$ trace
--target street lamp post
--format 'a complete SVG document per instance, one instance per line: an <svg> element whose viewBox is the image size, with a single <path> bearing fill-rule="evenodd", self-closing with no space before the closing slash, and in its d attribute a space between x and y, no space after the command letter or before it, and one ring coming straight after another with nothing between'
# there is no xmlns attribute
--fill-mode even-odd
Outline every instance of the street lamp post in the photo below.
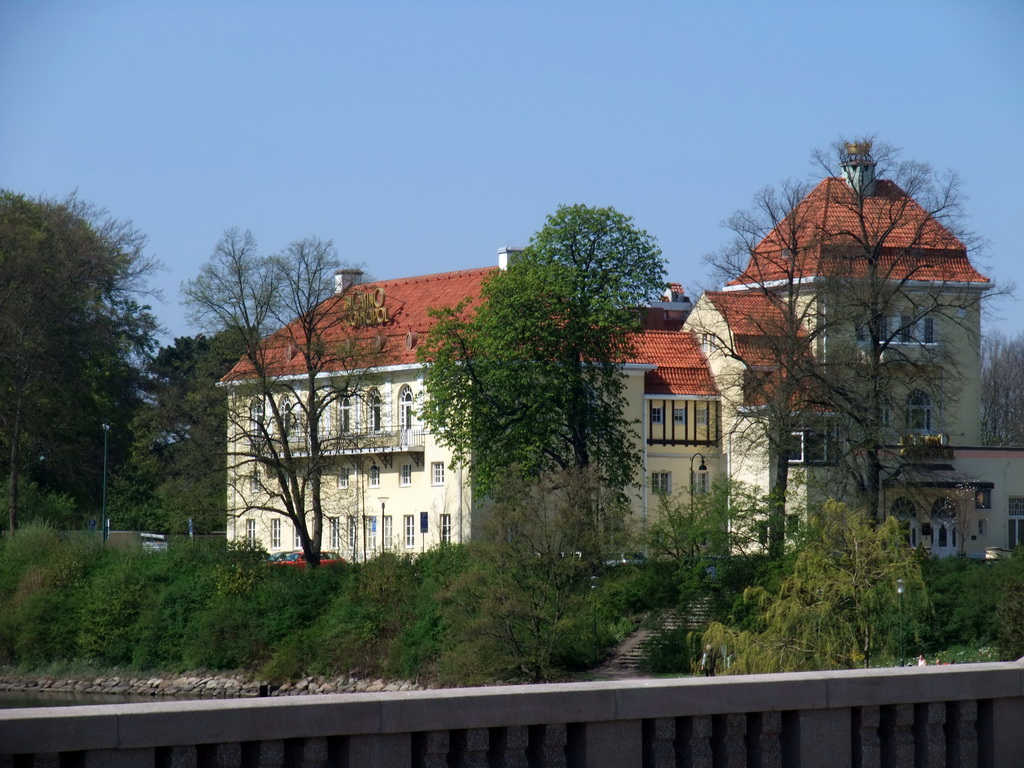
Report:
<svg viewBox="0 0 1024 768"><path fill-rule="evenodd" d="M696 488L696 476L694 473L694 460L698 457L700 457L700 464L697 468L697 472L704 473L708 471L703 454L698 452L691 457L690 463L691 485L691 500L692 498L693 492Z"/></svg>
<svg viewBox="0 0 1024 768"><path fill-rule="evenodd" d="M108 438L110 427L110 423L104 422L102 426L104 433L104 448L103 467L102 490L101 517L101 524L102 538L105 542L108 537L107 508L107 470L108 448Z"/></svg>
<svg viewBox="0 0 1024 768"><path fill-rule="evenodd" d="M904 619L904 590L905 592L904 580L901 578L896 582L899 599L900 623L900 667L904 666L905 662L904 645L905 624Z"/></svg>

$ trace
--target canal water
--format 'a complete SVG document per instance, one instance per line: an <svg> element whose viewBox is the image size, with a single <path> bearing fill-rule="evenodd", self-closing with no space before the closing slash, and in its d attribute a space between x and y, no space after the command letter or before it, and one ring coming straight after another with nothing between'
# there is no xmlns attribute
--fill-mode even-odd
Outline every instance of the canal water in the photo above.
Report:
<svg viewBox="0 0 1024 768"><path fill-rule="evenodd" d="M179 701L188 700L188 697L146 697L105 694L87 694L64 692L21 692L5 691L0 693L0 710L33 707L100 705L128 703L149 703L165 701Z"/></svg>

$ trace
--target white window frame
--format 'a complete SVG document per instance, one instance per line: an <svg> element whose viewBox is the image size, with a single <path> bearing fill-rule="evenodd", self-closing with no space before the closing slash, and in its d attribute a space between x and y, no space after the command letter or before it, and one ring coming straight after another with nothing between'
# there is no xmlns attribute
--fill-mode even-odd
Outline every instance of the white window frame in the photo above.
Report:
<svg viewBox="0 0 1024 768"><path fill-rule="evenodd" d="M691 470L691 488L693 493L708 493L710 489L709 472L707 471Z"/></svg>
<svg viewBox="0 0 1024 768"><path fill-rule="evenodd" d="M697 403L695 408L696 412L696 426L701 427L708 427L710 419L710 408L709 403L701 401Z"/></svg>
<svg viewBox="0 0 1024 768"><path fill-rule="evenodd" d="M271 549L281 549L281 519L276 517L271 520L271 539L270 543Z"/></svg>
<svg viewBox="0 0 1024 768"><path fill-rule="evenodd" d="M440 515L439 527L440 541L443 543L451 543L452 523L452 517L450 513L444 513Z"/></svg>
<svg viewBox="0 0 1024 768"><path fill-rule="evenodd" d="M369 488L379 488L381 480L381 471L379 466L375 464L372 464L369 470Z"/></svg>
<svg viewBox="0 0 1024 768"><path fill-rule="evenodd" d="M340 528L340 517L329 517L329 536L330 546L333 551L338 551L341 549Z"/></svg>
<svg viewBox="0 0 1024 768"><path fill-rule="evenodd" d="M1008 522L1008 548L1012 550L1024 543L1024 496L1010 496L1007 500Z"/></svg>
<svg viewBox="0 0 1024 768"><path fill-rule="evenodd" d="M432 462L431 468L432 486L442 486L444 483L445 467L444 462Z"/></svg>
<svg viewBox="0 0 1024 768"><path fill-rule="evenodd" d="M685 404L674 404L672 409L673 413L673 422L675 425L686 426L687 422L687 412Z"/></svg>
<svg viewBox="0 0 1024 768"><path fill-rule="evenodd" d="M346 396L339 399L338 404L338 422L340 434L346 434L353 431L353 423L352 421L353 413L351 397Z"/></svg>
<svg viewBox="0 0 1024 768"><path fill-rule="evenodd" d="M672 492L671 471L657 471L651 473L651 489L653 493L658 494L667 495Z"/></svg>
<svg viewBox="0 0 1024 768"><path fill-rule="evenodd" d="M367 401L368 417L368 430L372 433L376 434L383 431L383 399L378 389L375 388L370 390Z"/></svg>
<svg viewBox="0 0 1024 768"><path fill-rule="evenodd" d="M295 549L301 549L302 547L301 536L298 525L293 525L293 540Z"/></svg>
<svg viewBox="0 0 1024 768"><path fill-rule="evenodd" d="M663 416L664 409L660 406L651 406L651 423L654 424L660 425L664 423L664 414Z"/></svg>
<svg viewBox="0 0 1024 768"><path fill-rule="evenodd" d="M382 515L382 544L385 549L390 549L393 545L393 519L391 515Z"/></svg>
<svg viewBox="0 0 1024 768"><path fill-rule="evenodd" d="M924 434L931 434L933 425L934 405L930 394L922 390L915 390L908 394L905 403L905 416L907 429L912 432ZM919 400L912 403L912 399Z"/></svg>
<svg viewBox="0 0 1024 768"><path fill-rule="evenodd" d="M252 518L248 518L246 521L246 531L245 538L248 543L255 543L256 539L256 520Z"/></svg>
<svg viewBox="0 0 1024 768"><path fill-rule="evenodd" d="M404 515L404 534L405 548L408 549L412 549L415 547L416 517L415 515Z"/></svg>
<svg viewBox="0 0 1024 768"><path fill-rule="evenodd" d="M399 428L405 430L411 430L413 426L414 413L413 412L413 404L414 400L411 388L408 384L401 386L398 399L399 405Z"/></svg>
<svg viewBox="0 0 1024 768"><path fill-rule="evenodd" d="M342 467L338 470L337 481L337 488L340 490L347 490L350 486L350 469L346 467Z"/></svg>
<svg viewBox="0 0 1024 768"><path fill-rule="evenodd" d="M357 517L354 515L349 515L347 519L347 540L348 548L351 553L355 553L357 550Z"/></svg>
<svg viewBox="0 0 1024 768"><path fill-rule="evenodd" d="M402 464L400 467L400 486L405 487L411 486L412 482L412 464Z"/></svg>

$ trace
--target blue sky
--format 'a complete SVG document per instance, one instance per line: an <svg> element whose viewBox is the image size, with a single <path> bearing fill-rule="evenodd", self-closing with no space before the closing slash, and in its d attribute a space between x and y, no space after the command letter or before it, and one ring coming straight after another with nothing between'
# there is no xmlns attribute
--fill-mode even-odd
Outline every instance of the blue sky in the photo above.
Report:
<svg viewBox="0 0 1024 768"><path fill-rule="evenodd" d="M612 204L657 238L669 263L669 276L694 295L713 286L702 258L729 239L720 223L767 184L818 176L809 153L843 136L874 135L903 149L905 155L963 175L973 229L989 241L978 266L997 281L1024 284L1020 234L1012 231L1024 216L1018 176L1024 167L1024 5L1016 0L812 2L487 2L417 2L58 0L4 0L0 5L0 186L27 194L61 197L73 190L148 234L151 252L168 267L152 281L166 296L153 307L170 337L192 333L179 302L179 284L195 275L226 227L251 228L266 253L309 235L333 239L343 259L383 279L494 264L498 247L524 244L560 203ZM1024 330L1021 303L1003 300L987 323L1012 333Z"/></svg>

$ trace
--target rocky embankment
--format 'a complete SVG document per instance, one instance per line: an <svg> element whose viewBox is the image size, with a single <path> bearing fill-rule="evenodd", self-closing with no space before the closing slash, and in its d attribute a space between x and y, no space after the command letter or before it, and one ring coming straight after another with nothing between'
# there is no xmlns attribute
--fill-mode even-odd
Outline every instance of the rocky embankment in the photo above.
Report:
<svg viewBox="0 0 1024 768"><path fill-rule="evenodd" d="M305 677L295 681L279 683L256 679L243 675L214 675L190 674L139 678L114 676L77 679L50 677L37 677L0 673L0 691L40 693L64 693L88 695L104 694L145 698L165 697L191 699L305 695L315 694L421 690L424 686L406 681L363 680L348 678Z"/></svg>

